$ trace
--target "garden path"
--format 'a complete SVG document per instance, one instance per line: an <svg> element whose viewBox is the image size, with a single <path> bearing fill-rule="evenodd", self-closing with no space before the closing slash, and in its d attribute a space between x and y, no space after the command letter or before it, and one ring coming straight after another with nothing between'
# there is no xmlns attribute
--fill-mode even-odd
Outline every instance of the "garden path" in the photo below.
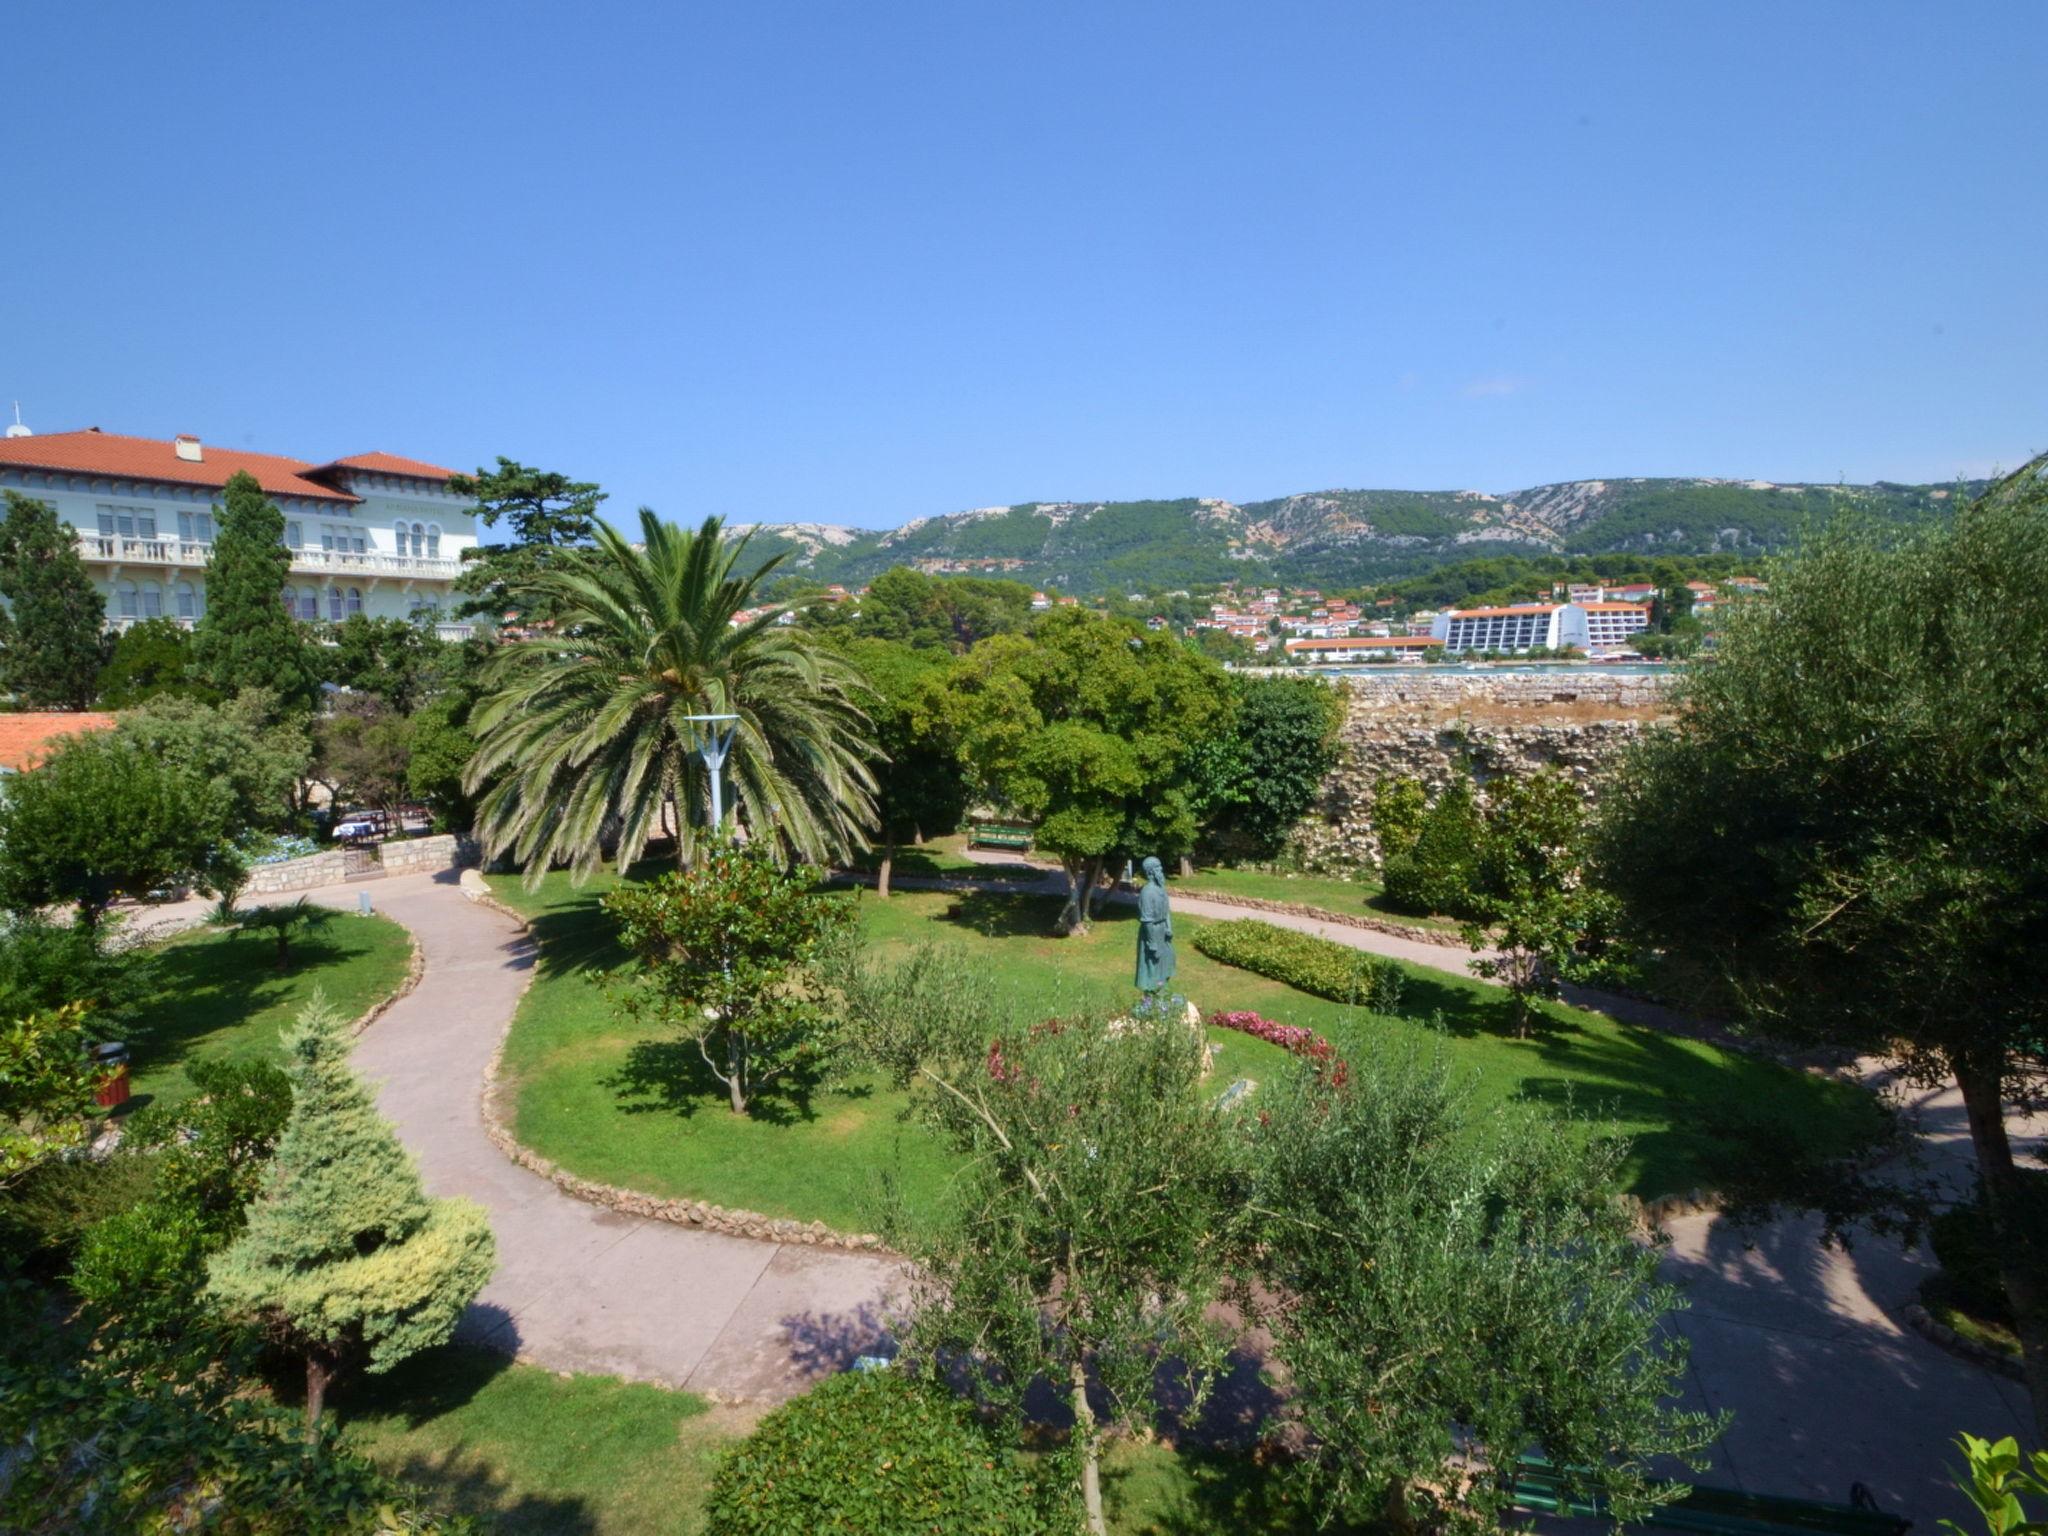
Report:
<svg viewBox="0 0 2048 1536"><path fill-rule="evenodd" d="M525 985L533 950L512 921L463 897L451 876L386 879L369 888L378 909L413 930L425 955L423 980L364 1033L356 1055L436 1194L465 1194L485 1204L497 1234L501 1267L464 1326L469 1337L557 1370L605 1372L735 1396L782 1397L837 1369L878 1342L880 1310L902 1272L875 1257L743 1240L621 1215L581 1202L504 1158L484 1134L480 1114L483 1077ZM1692 1342L1689 1403L1737 1413L1703 1481L1747 1490L1843 1501L1856 1481L1927 1531L1939 1516L1964 1516L1948 1480L1954 1433L2025 1434L2026 1404L2021 1386L1941 1351L1896 1321L1930 1262L1886 1239L1864 1236L1848 1254L1821 1248L1812 1218L1792 1218L1746 1234L1712 1214L1674 1218L1663 1270L1692 1300L1675 1325ZM1967 1170L1969 1146L1954 1089L1913 1094L1908 1103L1934 1167L1958 1177ZM1470 961L1463 951L1276 913L1262 917L1455 974ZM1636 1023L1655 1024L1648 1004L1586 998ZM2048 1122L2013 1122L2015 1140L2039 1157ZM1180 898L1176 908L1191 915L1233 917L1244 911ZM354 907L359 887L314 893L326 905ZM198 905L153 913L149 925L198 918Z"/></svg>

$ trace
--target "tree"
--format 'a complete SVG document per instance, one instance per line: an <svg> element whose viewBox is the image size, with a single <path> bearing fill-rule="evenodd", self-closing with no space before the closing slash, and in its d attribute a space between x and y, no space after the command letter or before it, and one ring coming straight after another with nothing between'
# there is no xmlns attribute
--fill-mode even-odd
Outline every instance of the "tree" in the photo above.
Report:
<svg viewBox="0 0 2048 1536"><path fill-rule="evenodd" d="M1674 1289L1656 1282L1657 1250L1636 1241L1632 1215L1615 1197L1624 1149L1532 1112L1497 1111L1491 1124L1476 1122L1442 1060L1389 1057L1343 1074L1304 1071L1261 1090L1249 1208L1256 1222L1259 1283L1248 1291L1255 1321L1270 1331L1307 1451L1298 1473L1320 1518L1402 1530L1456 1528L1459 1515L1493 1528L1512 1510L1517 1461L1532 1446L1546 1454L1577 1495L1603 1494L1616 1520L1636 1520L1676 1493L1648 1476L1653 1456L1697 1458L1722 1427L1719 1418L1665 1407L1685 1381L1686 1344L1664 1322L1682 1303Z"/></svg>
<svg viewBox="0 0 2048 1536"><path fill-rule="evenodd" d="M406 769L407 791L432 808L441 825L458 832L469 832L475 820L475 799L464 789L463 776L476 749L476 740L466 726L472 703L467 696L450 692L431 700L409 719L410 751Z"/></svg>
<svg viewBox="0 0 2048 1536"><path fill-rule="evenodd" d="M606 894L602 907L618 923L621 943L638 961L640 989L627 1000L693 1039L707 1067L727 1087L732 1112L745 1116L759 1093L775 1079L819 1066L829 1054L832 1021L820 1001L811 968L820 955L853 921L847 902L817 894L815 877L805 870L782 871L759 849L722 840L703 849L693 866L648 884L622 886Z"/></svg>
<svg viewBox="0 0 2048 1536"><path fill-rule="evenodd" d="M376 696L398 714L409 715L419 707L439 674L439 654L448 647L423 623L354 614L331 628L331 647L326 652L326 680L354 691Z"/></svg>
<svg viewBox="0 0 2048 1536"><path fill-rule="evenodd" d="M259 1199L249 1209L244 1233L210 1262L210 1294L231 1313L258 1322L307 1360L307 1421L316 1433L328 1385L341 1368L361 1362L371 1373L385 1372L421 1350L444 1343L495 1267L495 1244L482 1208L465 1199L428 1199L415 1166L346 1062L349 1041L341 1016L317 998L286 1031L282 1043L293 1096L291 1112Z"/></svg>
<svg viewBox="0 0 2048 1536"><path fill-rule="evenodd" d="M275 968L280 972L288 971L290 964L290 943L294 930L327 921L332 915L328 909L311 907L303 896L293 902L259 906L240 913L234 920L235 928L244 933L269 935L275 946Z"/></svg>
<svg viewBox="0 0 2048 1536"><path fill-rule="evenodd" d="M1604 793L1595 846L1598 879L1619 896L1632 938L1661 952L1667 970L1776 1033L1885 1055L1916 1083L1959 1083L2038 1425L2048 1435L2048 1261L2030 1227L2004 1119L2007 1103L2023 1102L2048 1055L2041 953L2048 936L2048 714L2048 460L2037 460L1959 511L1953 526L1899 539L1844 522L1773 570L1769 596L1725 611L1715 660L1687 674L1674 727L1644 737Z"/></svg>
<svg viewBox="0 0 2048 1536"><path fill-rule="evenodd" d="M858 633L866 637L924 649L947 649L954 637L950 617L933 578L907 567L893 566L875 577L859 601Z"/></svg>
<svg viewBox="0 0 2048 1536"><path fill-rule="evenodd" d="M495 469L450 477L450 491L474 498L473 516L489 529L506 520L513 538L507 545L478 545L463 552L463 559L471 564L454 586L469 598L457 609L458 617L481 616L497 622L513 611L527 624L551 622L556 616L549 594L535 588L536 577L565 568L573 550L590 545L598 529L597 508L606 497L596 483L572 481L560 473L537 470L500 455Z"/></svg>
<svg viewBox="0 0 2048 1536"><path fill-rule="evenodd" d="M1373 785L1369 818L1382 870L1390 859L1412 853L1419 839L1428 807L1426 789L1418 778L1382 774Z"/></svg>
<svg viewBox="0 0 2048 1536"><path fill-rule="evenodd" d="M130 626L116 639L109 659L99 673L97 685L101 707L114 710L127 709L164 695L216 700L220 695L194 677L192 633L171 618L154 618Z"/></svg>
<svg viewBox="0 0 2048 1536"><path fill-rule="evenodd" d="M1414 844L1405 852L1384 858L1382 868L1386 897L1397 909L1424 915L1439 914L1464 917L1471 912L1485 825L1470 780L1461 775L1444 787L1421 819Z"/></svg>
<svg viewBox="0 0 2048 1536"><path fill-rule="evenodd" d="M886 763L877 770L876 825L883 855L878 866L877 894L887 899L894 856L901 842L951 833L968 808L964 770L946 717L941 689L946 673L944 652L918 651L904 644L877 640L852 641L845 650L868 684L860 700L873 726L877 747Z"/></svg>
<svg viewBox="0 0 2048 1536"><path fill-rule="evenodd" d="M961 1157L950 1215L917 1224L900 1219L891 1237L917 1264L911 1313L902 1333L908 1353L934 1371L971 1364L979 1394L1013 1417L1039 1380L1065 1393L1073 1415L1080 1488L1089 1530L1105 1532L1098 1455L1105 1428L1149 1426L1158 1412L1156 1381L1164 1361L1178 1364L1193 1418L1223 1359L1227 1340L1209 1314L1223 1290L1244 1224L1238 1131L1201 1090L1201 1037L1182 1021L1157 1018L1111 1025L1099 1019L1056 1021L979 1038L963 1035L914 1072L921 1113ZM1091 1380L1108 1406L1106 1417L1095 1413Z"/></svg>
<svg viewBox="0 0 2048 1536"><path fill-rule="evenodd" d="M361 695L336 701L334 709L314 722L312 776L328 786L335 804L363 804L389 810L404 799L410 767L411 721L387 709L375 695Z"/></svg>
<svg viewBox="0 0 2048 1536"><path fill-rule="evenodd" d="M222 835L236 839L253 830L274 831L288 827L297 809L300 782L310 766L311 744L302 718L280 714L272 695L251 687L216 705L181 695L160 695L121 717L116 733L156 757L226 791L228 807Z"/></svg>
<svg viewBox="0 0 2048 1536"><path fill-rule="evenodd" d="M310 711L318 697L319 668L303 632L282 601L290 566L283 515L247 471L238 471L227 481L208 567L206 611L194 628L194 658L197 673L222 697L250 687L267 689L287 710Z"/></svg>
<svg viewBox="0 0 2048 1536"><path fill-rule="evenodd" d="M0 802L0 903L13 912L32 911L60 900L74 905L80 925L93 929L116 896L134 896L196 876L225 834L229 816L229 793L114 732L71 737L35 770L12 777Z"/></svg>
<svg viewBox="0 0 2048 1536"><path fill-rule="evenodd" d="M1473 961L1473 969L1506 985L1513 1003L1517 1035L1526 1035L1536 999L1557 997L1561 980L1578 978L1599 958L1613 925L1613 898L1587 880L1584 868L1587 816L1585 801L1577 787L1559 774L1544 772L1496 780L1490 788L1476 877L1470 889L1464 937L1473 950L1494 949L1494 956Z"/></svg>
<svg viewBox="0 0 2048 1536"><path fill-rule="evenodd" d="M79 710L93 705L99 670L106 658L106 608L80 557L74 535L58 518L53 505L9 490L4 493L5 517L0 522L0 595L7 603L0 611L0 686L29 708Z"/></svg>
<svg viewBox="0 0 2048 1536"><path fill-rule="evenodd" d="M1221 668L1168 636L1070 609L1047 614L1030 636L999 636L977 646L952 673L948 709L977 787L995 801L1037 821L1036 845L1060 857L1068 879L1068 900L1059 920L1061 931L1086 931L1101 870L1113 852L1178 856L1192 848L1199 828L1196 753L1200 742L1229 728L1234 704Z"/></svg>
<svg viewBox="0 0 2048 1536"><path fill-rule="evenodd" d="M739 621L777 557L745 577L737 572L747 541L726 544L716 517L691 534L642 511L643 549L600 527L594 552L573 567L543 571L532 588L559 613L555 632L501 647L484 669L487 694L470 716L479 747L463 780L467 791L481 794L478 811L487 857L510 852L536 882L553 862L568 862L580 879L598 863L611 836L622 870L664 829L674 834L678 867L689 863L708 809L707 775L692 748L694 714L738 716L723 782L728 812L752 836L790 856L822 863L862 847L874 817L871 726L854 700L861 681L852 666L767 610Z"/></svg>
<svg viewBox="0 0 2048 1536"><path fill-rule="evenodd" d="M1198 745L1196 764L1204 835L1257 860L1277 858L1290 832L1314 804L1324 778L1337 761L1347 695L1320 680L1233 675L1228 682L1236 701L1231 731Z"/></svg>
<svg viewBox="0 0 2048 1536"><path fill-rule="evenodd" d="M89 1057L82 1002L0 1020L0 1187L44 1158L79 1147L90 1139L97 1074Z"/></svg>

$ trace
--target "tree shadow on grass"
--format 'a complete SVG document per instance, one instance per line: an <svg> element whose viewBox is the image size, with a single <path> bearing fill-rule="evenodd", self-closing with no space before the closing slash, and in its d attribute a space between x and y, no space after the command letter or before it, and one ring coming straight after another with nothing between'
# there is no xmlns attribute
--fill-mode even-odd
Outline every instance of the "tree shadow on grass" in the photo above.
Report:
<svg viewBox="0 0 2048 1536"><path fill-rule="evenodd" d="M987 938L1057 938L1057 921L1065 905L1061 898L988 891L961 891L940 914L940 921L958 925ZM1104 902L1098 908L1092 921L1095 928L1136 922L1135 908L1123 903Z"/></svg>
<svg viewBox="0 0 2048 1536"><path fill-rule="evenodd" d="M599 896L594 892L576 903L535 914L527 920L537 953L537 974L545 978L603 974L623 963L630 957L617 940L615 925L598 904Z"/></svg>
<svg viewBox="0 0 2048 1536"><path fill-rule="evenodd" d="M1182 1448L1173 1457L1182 1482L1142 1516L1127 1507L1136 1495L1136 1469L1111 1463L1104 1472L1106 1501L1119 1514L1118 1526L1148 1536L1209 1536L1224 1531L1253 1536L1301 1536L1320 1531L1328 1536L1359 1536L1370 1528L1341 1522L1319 1527L1284 1464L1259 1456L1203 1449Z"/></svg>
<svg viewBox="0 0 2048 1536"><path fill-rule="evenodd" d="M695 1040L643 1040L632 1045L620 1067L603 1081L620 1096L622 1110L627 1114L667 1113L686 1120L702 1110L731 1114L728 1088L707 1063ZM793 1071L777 1078L748 1101L748 1118L770 1125L784 1126L817 1119L813 1099L820 1082L817 1073Z"/></svg>
<svg viewBox="0 0 2048 1536"><path fill-rule="evenodd" d="M137 1070L154 1074L180 1068L206 1039L230 1030L285 999L295 978L307 970L346 961L352 954L317 930L291 943L289 965L283 972L276 969L274 940L261 936L224 934L208 942L170 945L152 957L150 979L155 994L139 1010L128 1042Z"/></svg>

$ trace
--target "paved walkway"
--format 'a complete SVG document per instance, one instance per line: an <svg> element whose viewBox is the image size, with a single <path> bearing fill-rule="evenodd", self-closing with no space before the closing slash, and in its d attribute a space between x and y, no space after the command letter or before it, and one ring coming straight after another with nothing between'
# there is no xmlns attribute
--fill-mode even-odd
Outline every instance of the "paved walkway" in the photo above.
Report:
<svg viewBox="0 0 2048 1536"><path fill-rule="evenodd" d="M437 1194L468 1194L488 1209L498 1241L499 1271L465 1324L466 1335L554 1369L604 1372L737 1396L784 1396L873 1347L882 1304L901 1274L885 1259L750 1241L619 1215L580 1201L505 1159L484 1135L480 1117L481 1080L533 964L530 945L507 919L462 897L452 878L415 876L316 892L313 899L346 909L367 889L378 910L411 928L425 952L424 980L364 1032L356 1057ZM2026 1399L2020 1386L1945 1353L1893 1321L1930 1263L1886 1240L1863 1238L1848 1255L1821 1248L1815 1221L1800 1217L1748 1235L1709 1215L1676 1219L1664 1271L1693 1302L1676 1324L1693 1344L1690 1403L1737 1413L1704 1481L1748 1490L1844 1501L1854 1481L1931 1533L1934 1519L1966 1514L1947 1483L1954 1433L2026 1434ZM1471 958L1462 951L1310 919L1261 914L1351 945L1457 973ZM1969 1147L1954 1090L1921 1095L1910 1105L1937 1165L1964 1171ZM1194 916L1243 916L1243 910L1180 897L1176 908ZM2047 1126L2038 1121L2013 1127L2037 1155ZM151 925L196 918L196 907L149 913Z"/></svg>

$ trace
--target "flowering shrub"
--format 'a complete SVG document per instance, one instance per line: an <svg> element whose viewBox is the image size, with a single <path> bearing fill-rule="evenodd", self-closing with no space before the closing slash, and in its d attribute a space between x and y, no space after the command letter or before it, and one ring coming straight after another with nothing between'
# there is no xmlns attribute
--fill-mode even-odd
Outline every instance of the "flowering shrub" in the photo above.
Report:
<svg viewBox="0 0 2048 1536"><path fill-rule="evenodd" d="M260 840L249 847L249 863L260 866L270 865L308 856L320 851L318 844L310 838L298 835L278 835L272 838Z"/></svg>
<svg viewBox="0 0 2048 1536"><path fill-rule="evenodd" d="M1348 1067L1328 1040L1306 1027L1285 1025L1251 1011L1217 1011L1208 1016L1207 1023L1212 1027L1238 1031L1269 1042L1310 1062L1320 1074L1326 1074L1330 1085L1340 1087L1348 1080Z"/></svg>

